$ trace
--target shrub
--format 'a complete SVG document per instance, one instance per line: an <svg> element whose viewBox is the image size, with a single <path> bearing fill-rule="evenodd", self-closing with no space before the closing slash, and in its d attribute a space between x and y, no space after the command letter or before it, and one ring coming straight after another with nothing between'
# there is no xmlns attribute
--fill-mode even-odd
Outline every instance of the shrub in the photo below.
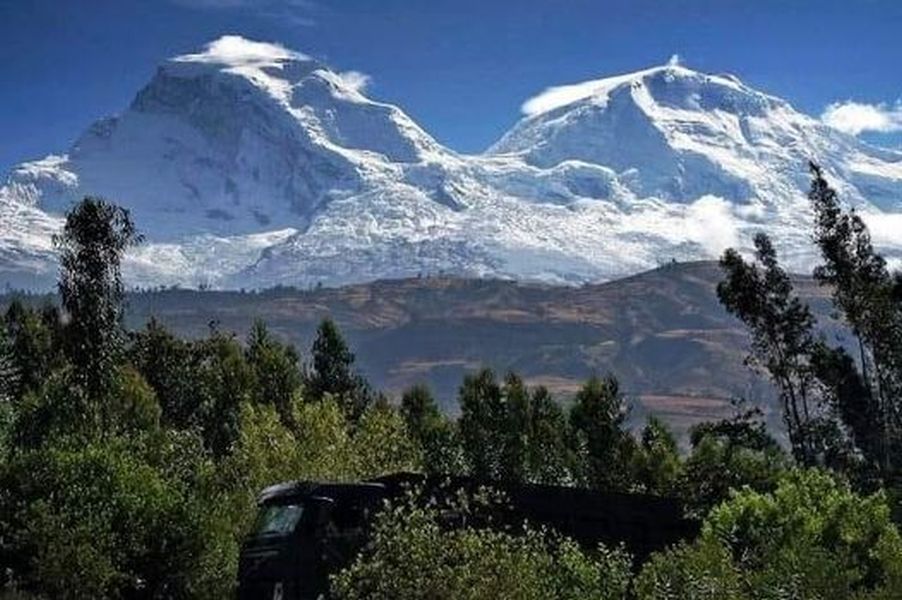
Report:
<svg viewBox="0 0 902 600"><path fill-rule="evenodd" d="M64 442L15 455L3 469L0 508L4 515L2 538L3 563L11 570L12 579L25 588L54 598L179 597L196 594L195 583L204 577L199 570L209 539L209 521L202 500L180 481L165 476L158 467L147 462L134 446L118 438L100 442L69 444Z"/></svg>
<svg viewBox="0 0 902 600"><path fill-rule="evenodd" d="M590 598L606 599L625 598L629 584L629 559L623 551L601 548L590 554L583 551L573 541L529 528L516 535L510 532L472 526L450 529L442 525L441 519L444 509L433 505L423 506L409 500L389 506L378 515L370 544L351 566L333 577L332 585L335 596L346 600L369 599L378 600L447 599L474 600L488 598L519 600L555 598L565 599Z"/></svg>
<svg viewBox="0 0 902 600"><path fill-rule="evenodd" d="M821 471L789 471L772 493L764 493L746 489L735 493L732 499L714 509L705 522L701 537L695 544L676 548L656 556L643 569L636 587L640 599L687 598L813 598L859 599L900 597L902 589L902 538L890 518L890 511L883 493L863 497L854 493L848 485Z"/></svg>

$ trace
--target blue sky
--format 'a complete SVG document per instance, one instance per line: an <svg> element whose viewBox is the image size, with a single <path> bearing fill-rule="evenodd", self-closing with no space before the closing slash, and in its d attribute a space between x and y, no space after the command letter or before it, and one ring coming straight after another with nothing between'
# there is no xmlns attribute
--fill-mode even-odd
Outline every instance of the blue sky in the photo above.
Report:
<svg viewBox="0 0 902 600"><path fill-rule="evenodd" d="M820 1L782 0L731 1L685 0L403 0L0 0L0 172L21 161L64 150L92 120L121 111L164 58L200 49L207 42L227 32L279 43L322 59L338 70L358 70L371 76L368 96L398 104L440 141L464 153L483 150L519 118L522 103L545 88L630 71L665 62L678 53L686 66L707 72L733 72L747 83L785 98L810 115L821 115L830 104L849 102L836 117L839 124L876 142L899 146L902 127L902 3L897 0Z"/></svg>

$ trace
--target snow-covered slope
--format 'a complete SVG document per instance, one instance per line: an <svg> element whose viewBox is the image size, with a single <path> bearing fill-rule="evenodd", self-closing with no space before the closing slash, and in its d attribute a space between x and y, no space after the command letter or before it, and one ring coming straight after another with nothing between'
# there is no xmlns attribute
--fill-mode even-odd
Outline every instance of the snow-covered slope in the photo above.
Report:
<svg viewBox="0 0 902 600"><path fill-rule="evenodd" d="M797 267L812 260L805 193L809 158L823 165L848 201L859 207L873 225L876 240L892 258L902 250L902 153L871 147L794 110L787 102L750 89L733 76L701 74L675 64L551 90L526 104L528 115L483 156L461 156L440 145L398 108L366 98L356 79L334 71L308 56L277 46L226 35L203 50L166 61L123 114L94 123L66 154L19 165L0 189L0 282L35 286L51 280L55 269L50 238L66 208L85 194L104 195L130 208L149 242L130 256L126 271L132 284L210 285L228 287L333 284L438 272L577 283L628 274L668 260L713 257L729 245L745 245L755 229L766 228Z"/></svg>
<svg viewBox="0 0 902 600"><path fill-rule="evenodd" d="M789 194L808 188L808 177L803 165L812 159L850 185L846 190L853 202L868 200L881 208L902 209L902 155L872 148L793 109L787 102L749 88L732 75L706 75L672 64L628 75L579 84L571 95L550 91L536 98L525 108L537 111L511 129L489 152L495 154L515 154L534 166L547 168L569 160L605 165L615 170L632 193L640 197L654 196L677 202L691 201L708 193L740 204L757 200L781 205Z"/></svg>
<svg viewBox="0 0 902 600"><path fill-rule="evenodd" d="M165 63L122 115L95 122L76 142L67 156L28 164L14 173L12 181L36 186L41 209L60 213L83 193L102 193L127 204L149 236L173 239L189 234L244 234L277 224L299 224L331 199L360 192L372 180L398 177L392 163L418 162L443 150L396 107L369 101L337 74L304 55L273 46L227 36L209 45L205 52L177 57Z"/></svg>

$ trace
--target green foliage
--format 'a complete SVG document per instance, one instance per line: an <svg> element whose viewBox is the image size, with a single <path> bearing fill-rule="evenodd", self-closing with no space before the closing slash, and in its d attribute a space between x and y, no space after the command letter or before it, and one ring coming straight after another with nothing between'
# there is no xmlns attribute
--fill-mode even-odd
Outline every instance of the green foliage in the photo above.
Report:
<svg viewBox="0 0 902 600"><path fill-rule="evenodd" d="M624 425L627 415L627 410L616 379L609 376L602 379L594 377L587 381L577 394L569 417L575 453L579 462L578 481L584 485L604 490L628 490L631 484L629 469L631 458L635 451L635 441L625 430Z"/></svg>
<svg viewBox="0 0 902 600"><path fill-rule="evenodd" d="M297 436L283 424L274 407L246 403L241 406L238 438L231 453L223 459L217 472L216 509L223 514L223 521L228 523L234 544L229 553L236 557L240 538L251 527L256 511L256 497L260 490L276 482L304 478L309 472L317 470L311 464L310 457L302 454Z"/></svg>
<svg viewBox="0 0 902 600"><path fill-rule="evenodd" d="M441 412L429 389L424 386L414 386L403 393L401 401L400 411L409 433L419 446L423 455L423 466L426 471L435 474L456 474L463 473L465 469L463 452L456 424Z"/></svg>
<svg viewBox="0 0 902 600"><path fill-rule="evenodd" d="M363 479L394 472L421 470L422 458L419 447L409 433L403 418L396 409L384 403L375 403L365 410L353 433L352 440L352 452L355 474L359 479Z"/></svg>
<svg viewBox="0 0 902 600"><path fill-rule="evenodd" d="M7 309L3 321L9 353L8 359L16 376L15 381L8 381L10 396L15 403L27 393L40 387L53 369L60 367L63 361L60 350L61 340L59 317L58 311L51 307L39 312L27 307L19 300L13 300Z"/></svg>
<svg viewBox="0 0 902 600"><path fill-rule="evenodd" d="M132 334L129 355L133 364L142 374L159 399L162 424L173 427L197 427L202 431L207 445L218 457L229 452L238 435L241 404L247 402L273 404L287 423L290 418L292 400L300 391L300 376L296 352L273 339L264 327L258 324L251 333L247 348L243 348L234 335L227 335L214 329L207 338L191 341L179 340L153 319L142 331Z"/></svg>
<svg viewBox="0 0 902 600"><path fill-rule="evenodd" d="M202 421L204 396L202 387L198 385L198 371L202 363L198 349L205 346L177 338L155 319L151 319L142 330L131 333L128 355L129 360L155 392L161 409L161 422L164 426L181 427L200 425Z"/></svg>
<svg viewBox="0 0 902 600"><path fill-rule="evenodd" d="M830 406L819 390L812 358L822 343L814 333L815 320L809 308L794 293L789 276L778 264L775 249L766 234L759 234L754 238L757 264L745 262L738 252L732 249L727 250L720 262L726 277L718 286L717 293L722 304L747 325L752 336L752 361L766 371L777 385L783 410L783 414L795 458L805 465L817 465L823 452L820 432L825 431L825 422L831 421Z"/></svg>
<svg viewBox="0 0 902 600"><path fill-rule="evenodd" d="M35 448L61 437L78 437L87 442L96 434L95 423L91 418L93 402L86 394L73 373L73 366L53 371L40 389L27 394L20 404L13 432L16 445L25 448ZM105 433L144 432L155 428L159 425L160 409L154 392L135 369L126 366L114 369L111 383L114 387L107 399L105 412L110 420Z"/></svg>
<svg viewBox="0 0 902 600"><path fill-rule="evenodd" d="M656 417L651 416L642 430L640 444L633 457L632 469L633 486L638 490L646 493L663 496L677 496L683 468L678 449L676 439L664 423Z"/></svg>
<svg viewBox="0 0 902 600"><path fill-rule="evenodd" d="M506 481L530 481L550 483L569 480L570 453L566 443L568 433L566 419L544 388L529 390L518 376L510 373L500 385L491 370L485 369L464 379L459 395L461 414L458 425L466 462L471 473L478 477Z"/></svg>
<svg viewBox="0 0 902 600"><path fill-rule="evenodd" d="M564 484L572 482L572 456L568 443L568 425L564 412L545 387L539 387L533 390L529 398L527 461L526 469L528 481L535 483L552 484Z"/></svg>
<svg viewBox="0 0 902 600"><path fill-rule="evenodd" d="M801 598L861 599L897 597L902 590L902 539L890 518L890 512L883 494L861 497L827 473L816 471L792 471L784 475L774 492L763 493L747 489L735 493L732 499L714 509L706 520L700 540L691 545L684 545L653 558L643 569L635 587L641 599L685 598Z"/></svg>
<svg viewBox="0 0 902 600"><path fill-rule="evenodd" d="M351 419L356 420L373 400L373 394L366 380L354 370L354 357L335 322L327 318L321 322L311 349L312 363L305 379L306 395L310 400L316 401L321 399L327 394L336 399Z"/></svg>
<svg viewBox="0 0 902 600"><path fill-rule="evenodd" d="M292 417L290 427L285 424L273 405L245 403L241 406L238 437L232 452L222 462L219 472L219 488L222 494L221 504L233 529L236 541L246 532L256 513L255 499L260 490L274 483L288 480L355 481L399 471L417 471L421 467L419 449L408 434L402 418L395 410L384 406L374 405L366 410L357 425L352 425L338 403L328 396L320 402L306 403L297 398L291 403Z"/></svg>
<svg viewBox="0 0 902 600"><path fill-rule="evenodd" d="M857 340L862 383L857 388L838 397L841 409L847 417L846 421L860 449L879 466L885 477L894 478L902 468L902 367L902 303L899 292L902 274L891 275L883 257L876 253L872 245L869 232L861 217L852 210L844 210L835 191L830 187L819 167L811 163L812 181L809 197L815 216L815 240L821 251L822 263L814 269L814 277L822 284L830 287L834 304L850 327Z"/></svg>
<svg viewBox="0 0 902 600"><path fill-rule="evenodd" d="M124 440L112 439L103 442L60 444L18 454L3 468L2 521L3 561L19 585L54 598L183 597L201 593L195 586L200 574L199 557L204 556L208 540L207 519L200 497L175 478L166 477L159 467L143 459L139 448Z"/></svg>
<svg viewBox="0 0 902 600"><path fill-rule="evenodd" d="M459 422L460 433L469 470L475 477L501 479L507 474L502 471L503 466L506 417L506 409L501 388L498 384L492 371L485 369L476 374L466 376L461 386L458 399L461 411Z"/></svg>
<svg viewBox="0 0 902 600"><path fill-rule="evenodd" d="M4 327L0 327L0 402L7 403L12 403L13 398L17 391L19 383L19 374L15 364L16 358L10 341Z"/></svg>
<svg viewBox="0 0 902 600"><path fill-rule="evenodd" d="M193 347L195 366L194 384L199 392L197 421L209 449L218 457L228 453L238 436L240 410L241 404L250 401L254 398L255 380L254 373L245 358L243 349L233 335L226 335L214 330L209 338L196 342Z"/></svg>
<svg viewBox="0 0 902 600"><path fill-rule="evenodd" d="M766 587L783 585L791 580L799 592L809 597L824 597L828 595L850 596L854 592L874 589L889 582L886 577L902 569L902 539L890 519L889 509L882 494L864 497L854 494L849 487L826 473L815 471L794 471L786 474L775 491L769 494L746 490L738 492L732 500L714 509L705 523L703 537L715 538L728 545L743 570L748 572L753 585L759 582Z"/></svg>
<svg viewBox="0 0 902 600"><path fill-rule="evenodd" d="M19 385L19 376L15 364L15 356L12 350L12 346L7 337L5 328L0 327L0 461L2 461L9 448L11 436L15 418L15 408L13 399Z"/></svg>
<svg viewBox="0 0 902 600"><path fill-rule="evenodd" d="M732 490L746 488L762 492L768 492L774 490L782 473L790 467L789 459L776 442L767 433L763 423L755 420L757 413L753 411L738 413L734 418L696 426L691 433L692 451L683 464L683 472L679 484L679 494L685 502L687 513L700 518L708 514L709 510L729 498Z"/></svg>
<svg viewBox="0 0 902 600"><path fill-rule="evenodd" d="M636 578L634 585L635 597L640 600L752 600L743 591L740 572L733 564L729 550L722 544L704 539L694 544L681 544L652 556Z"/></svg>
<svg viewBox="0 0 902 600"><path fill-rule="evenodd" d="M390 506L378 516L370 545L352 565L333 578L333 592L336 597L349 600L358 599L474 599L495 598L517 600L553 598L570 599L586 598L613 599L625 598L629 583L629 559L623 552L602 548L590 555L582 551L573 542L530 529L519 535L489 529L469 528L448 529L442 525L441 515L450 507L426 506L413 502L402 502ZM468 513L461 505L450 509L457 512Z"/></svg>
<svg viewBox="0 0 902 600"><path fill-rule="evenodd" d="M428 438L431 432L441 427L445 417L441 412L437 403L428 387L423 385L417 385L406 390L403 394L401 400L401 413L412 435L421 440Z"/></svg>
<svg viewBox="0 0 902 600"><path fill-rule="evenodd" d="M115 368L121 360L124 347L122 324L122 301L124 293L120 270L121 259L127 248L141 241L127 210L98 198L86 197L69 212L62 232L54 237L54 244L59 253L60 267L59 293L63 305L70 318L66 334L68 358L75 367L72 374L92 401L90 418L96 421L96 426L101 431L109 426L111 418L106 412L105 401L112 390Z"/></svg>
<svg viewBox="0 0 902 600"><path fill-rule="evenodd" d="M255 394L257 401L275 406L284 420L290 419L292 398L300 391L302 384L299 356L293 347L280 342L272 336L262 321L257 321L250 332L245 353L247 361L254 375Z"/></svg>
<svg viewBox="0 0 902 600"><path fill-rule="evenodd" d="M66 436L86 438L89 431L93 431L93 423L89 418L88 400L83 391L73 380L72 367L66 367L50 374L42 387L36 391L30 392L22 399L17 410L17 416L13 429L13 438L16 446L29 449L39 447L47 441Z"/></svg>

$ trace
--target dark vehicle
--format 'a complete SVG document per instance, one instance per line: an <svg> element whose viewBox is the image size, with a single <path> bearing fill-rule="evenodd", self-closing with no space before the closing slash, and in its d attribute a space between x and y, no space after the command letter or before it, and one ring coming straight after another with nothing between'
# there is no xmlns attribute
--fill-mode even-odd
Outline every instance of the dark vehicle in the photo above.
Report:
<svg viewBox="0 0 902 600"><path fill-rule="evenodd" d="M540 485L514 485L459 477L449 478L400 473L358 483L342 484L306 482L289 482L266 488L258 498L259 512L255 527L242 546L238 575L240 600L262 600L313 599L327 596L329 575L345 567L365 544L371 519L387 499L399 496L409 489L418 489L424 497L456 494L460 491L474 493L483 486L501 491L506 498L503 506L493 510L492 526L519 526L525 521L546 526L590 548L601 542L611 545L623 544L639 560L669 544L696 536L699 524L683 517L680 504L676 500L639 494L605 493L580 488Z"/></svg>

